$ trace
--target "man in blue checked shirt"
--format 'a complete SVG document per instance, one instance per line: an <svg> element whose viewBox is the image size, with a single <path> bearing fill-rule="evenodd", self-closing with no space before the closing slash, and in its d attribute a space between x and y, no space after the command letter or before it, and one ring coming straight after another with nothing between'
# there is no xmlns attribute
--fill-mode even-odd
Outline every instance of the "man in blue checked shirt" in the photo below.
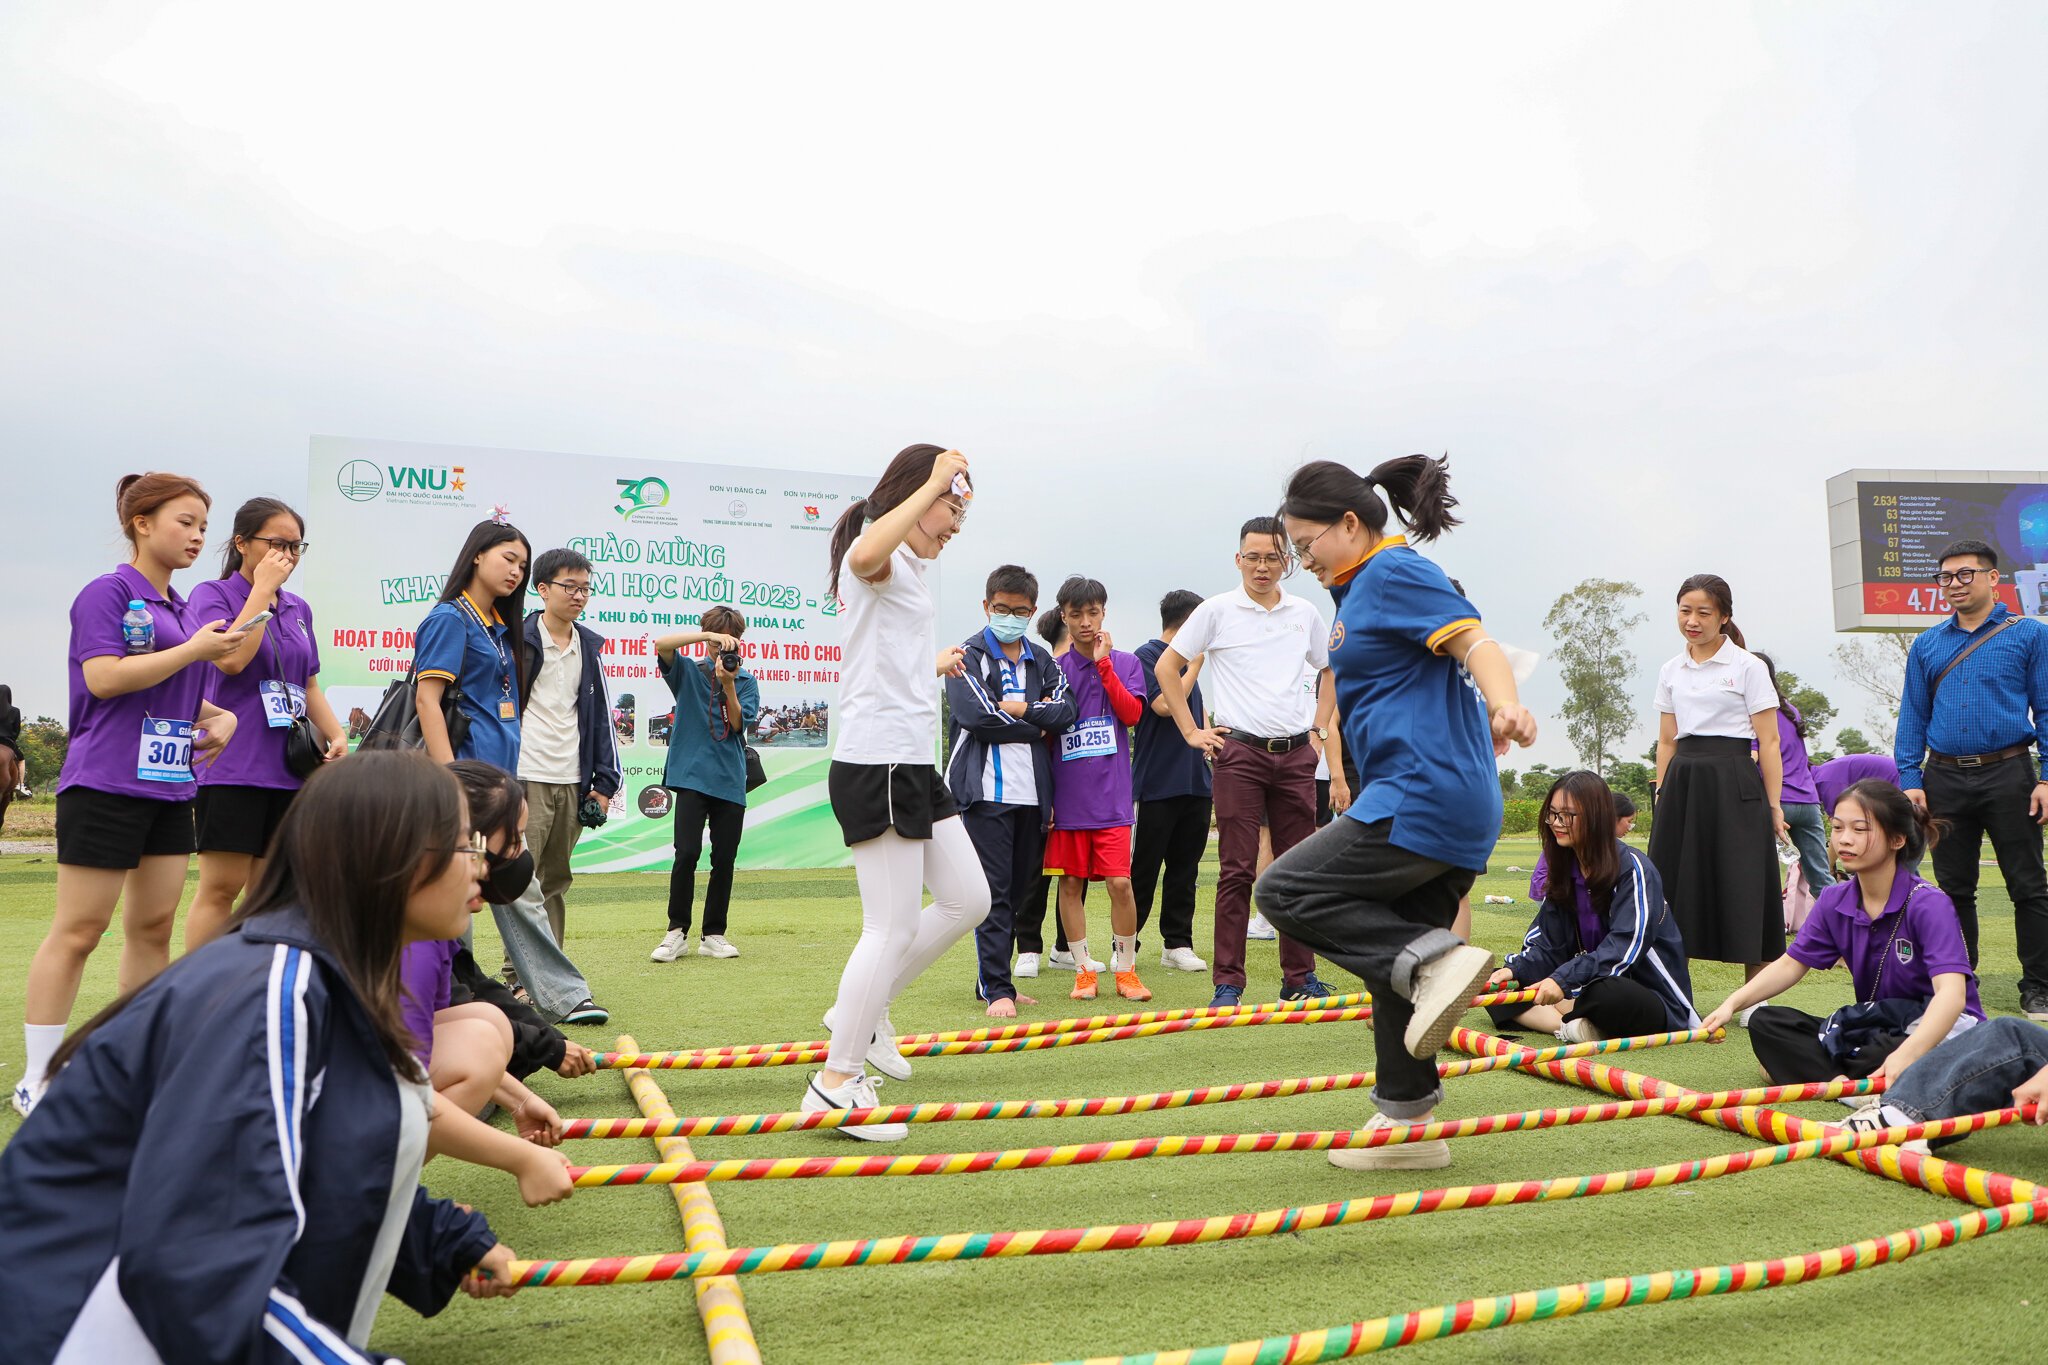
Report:
<svg viewBox="0 0 2048 1365"><path fill-rule="evenodd" d="M2048 822L2048 781L2039 780L2031 748L2048 755L2048 624L2013 614L1997 597L1997 554L1980 541L1960 541L1943 552L1936 579L1954 613L1949 620L1922 633L1908 655L1894 751L1905 793L1948 826L1932 854L1936 881L1956 906L1973 967L1979 954L1976 894L1982 837L1988 833L2015 910L2022 1010L2032 1019L2048 1020L2048 871L2044 871L2041 825Z"/></svg>

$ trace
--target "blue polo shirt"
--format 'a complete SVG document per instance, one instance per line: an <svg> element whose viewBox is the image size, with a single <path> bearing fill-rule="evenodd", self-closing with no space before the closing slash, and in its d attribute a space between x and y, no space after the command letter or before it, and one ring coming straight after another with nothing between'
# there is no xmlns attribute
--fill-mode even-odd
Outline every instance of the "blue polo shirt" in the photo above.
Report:
<svg viewBox="0 0 2048 1365"><path fill-rule="evenodd" d="M1463 627L1478 624L1478 612L1433 562L1415 552L1400 535L1385 538L1347 580L1331 590L1338 607L1328 651L1347 745L1366 784L1344 814L1365 824L1392 820L1391 842L1400 848L1467 870L1482 871L1501 829L1502 800L1485 704L1462 666L1440 652L1443 642Z"/></svg>
<svg viewBox="0 0 2048 1365"><path fill-rule="evenodd" d="M518 643L492 607L480 608L464 594L459 600L437 604L420 626L414 648L414 667L417 680L437 678L454 682L461 692L460 710L470 720L470 729L455 758L484 760L516 775L520 737L519 702L516 663Z"/></svg>
<svg viewBox="0 0 2048 1365"><path fill-rule="evenodd" d="M743 666L734 681L743 719L737 729L727 725L721 688L715 685L701 659L687 657L678 649L661 666L661 674L677 701L662 785L673 790L691 790L722 801L743 805L747 804L745 742L759 718L759 692L757 680Z"/></svg>
<svg viewBox="0 0 2048 1365"><path fill-rule="evenodd" d="M1156 638L1142 645L1134 652L1143 669L1145 707L1135 731L1132 771L1134 799L1139 802L1189 796L1210 797L1212 789L1211 769L1204 754L1188 745L1172 717L1155 714L1150 705L1160 695L1155 668L1168 645ZM1187 691L1190 713L1200 722L1205 714L1198 682Z"/></svg>

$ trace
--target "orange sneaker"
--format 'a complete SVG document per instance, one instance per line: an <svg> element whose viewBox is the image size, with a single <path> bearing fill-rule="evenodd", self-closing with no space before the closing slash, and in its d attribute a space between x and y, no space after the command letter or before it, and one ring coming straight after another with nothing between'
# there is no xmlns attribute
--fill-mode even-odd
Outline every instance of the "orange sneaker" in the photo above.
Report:
<svg viewBox="0 0 2048 1365"><path fill-rule="evenodd" d="M1125 999L1135 1001L1148 1001L1152 999L1152 993L1143 984L1135 970L1128 970L1115 973L1116 994Z"/></svg>
<svg viewBox="0 0 2048 1365"><path fill-rule="evenodd" d="M1094 1000L1097 995L1097 973L1086 969L1077 971L1075 984L1070 998L1078 1000Z"/></svg>

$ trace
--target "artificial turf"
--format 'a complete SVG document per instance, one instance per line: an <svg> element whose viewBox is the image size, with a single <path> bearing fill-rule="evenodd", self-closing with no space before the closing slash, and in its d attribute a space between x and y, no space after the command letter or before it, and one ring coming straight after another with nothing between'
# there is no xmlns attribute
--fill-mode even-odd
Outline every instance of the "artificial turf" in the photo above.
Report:
<svg viewBox="0 0 2048 1365"><path fill-rule="evenodd" d="M796 1272L740 1281L767 1361L1028 1361L1214 1344L1333 1325L1466 1298L1617 1275L1802 1253L1953 1216L1965 1206L1820 1159L1696 1184L1561 1203L1445 1213L1233 1243L1041 1258ZM1046 1228L1209 1216L1451 1184L1515 1181L1643 1167L1755 1146L1748 1139L1676 1117L1461 1139L1449 1171L1354 1174L1332 1169L1319 1153L1237 1154L964 1176L725 1183L711 1187L733 1246L899 1234ZM1917 1359L1991 1361L2030 1357L2048 1316L2048 1239L2029 1227L1825 1283L1530 1324L1411 1348L1420 1360L1573 1361L1649 1354L1667 1361L1851 1358L1873 1345ZM580 878L570 897L569 946L614 1019L575 1035L600 1048L624 1031L648 1049L813 1038L860 920L850 872L746 873L737 888L730 932L741 958L648 962L664 925L665 877L623 873ZM1230 1029L1026 1053L919 1060L911 1082L884 1086L884 1102L1110 1095L1369 1069L1370 1042L1356 1023ZM709 1358L687 1284L530 1289L509 1301L457 1301L431 1321L387 1301L373 1344L417 1362L700 1361ZM1160 1134L1356 1127L1371 1112L1362 1092L1343 1092L1110 1118L914 1125L906 1142L879 1148L827 1132L694 1139L699 1158L968 1151ZM664 1187L587 1190L549 1209L523 1208L508 1177L442 1161L427 1168L431 1190L477 1206L521 1256L567 1258L682 1249L673 1198ZM0 1018L18 1018L25 963L46 926L55 872L51 857L7 855L0 874ZM697 1115L796 1109L803 1068L657 1073L678 1113ZM1610 1060L1699 1090L1764 1084L1740 1032L1727 1043L1633 1052ZM903 1032L978 1026L970 945L961 945L907 992L893 1013ZM1521 1075L1493 1073L1450 1081L1443 1117L1578 1104L1585 1092ZM1476 907L1475 939L1497 951L1514 946L1526 925L1530 840L1508 840L1473 893L1515 894L1513 907ZM1983 999L1994 1014L2018 1008L2010 903L1986 869ZM2048 1134L2005 1128L1943 1152L1952 1159L2048 1181ZM621 1076L607 1072L572 1082L544 1073L533 1082L566 1116L635 1116ZM1160 969L1155 945L1139 963L1161 1009L1206 1005L1209 978ZM1785 1000L1820 1012L1851 999L1846 972L1814 973ZM1028 1020L1118 1010L1069 1002L1070 976L1047 972ZM578 1164L652 1160L652 1142L580 1140L567 1147ZM1250 1001L1275 998L1280 983L1273 945L1252 944ZM93 957L76 1019L112 995L115 952ZM1738 982L1736 968L1698 963L1693 978L1703 1011ZM17 1033L0 1028L0 1078L11 1084L22 1062ZM1214 864L1204 873L1196 947L1205 953ZM1816 1103L1793 1111L1827 1120L1843 1109ZM479 959L491 961L493 930L483 916ZM1357 983L1325 968L1339 991Z"/></svg>

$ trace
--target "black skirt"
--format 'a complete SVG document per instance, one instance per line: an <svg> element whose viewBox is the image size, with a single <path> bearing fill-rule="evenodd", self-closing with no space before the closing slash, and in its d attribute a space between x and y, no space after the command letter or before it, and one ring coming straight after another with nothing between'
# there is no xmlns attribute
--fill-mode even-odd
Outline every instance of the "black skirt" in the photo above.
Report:
<svg viewBox="0 0 2048 1365"><path fill-rule="evenodd" d="M930 840L934 824L959 814L944 778L932 764L858 764L833 760L828 771L828 795L847 847L873 840L891 829L906 839Z"/></svg>
<svg viewBox="0 0 2048 1365"><path fill-rule="evenodd" d="M1762 777L1747 740L1728 737L1681 737L1658 794L1649 849L1690 958L1744 964L1770 962L1784 953L1783 912L1774 829Z"/></svg>

